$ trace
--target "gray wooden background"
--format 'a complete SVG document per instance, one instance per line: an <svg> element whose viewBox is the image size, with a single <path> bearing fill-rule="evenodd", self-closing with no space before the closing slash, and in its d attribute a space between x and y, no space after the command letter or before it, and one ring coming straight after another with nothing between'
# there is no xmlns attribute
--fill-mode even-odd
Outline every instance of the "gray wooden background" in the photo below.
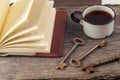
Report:
<svg viewBox="0 0 120 80"><path fill-rule="evenodd" d="M66 30L65 34L64 47L64 53L63 57L59 58L52 58L34 57L0 57L0 80L20 80L27 79L25 80L31 79L29 80L46 79L58 80L82 79L80 80L87 79L95 79L97 80L102 78L109 79L115 79L119 77L120 75L120 62L115 62L105 65L96 68L97 71L93 74L87 74L84 72L80 71L80 68L71 67L67 60L68 66L65 70L58 70L55 68L57 65L66 54L71 48L73 46L72 39L75 37L79 37L84 39L85 41L85 45L83 46L79 46L69 58L78 57L86 51L91 48L98 42L101 40L97 40L89 38L83 33L82 26L72 21L70 17L71 13L76 10L82 10L87 7L87 6L96 4L100 4L101 1L99 0L55 0L55 7L58 9L63 9L67 10L68 14ZM109 6L112 7L114 9L117 15L116 19L115 20L115 26L113 34L109 37L104 39L109 43L106 46L100 49L98 49L95 51L85 59L81 62L83 62L83 65L85 65L91 62L95 62L97 60L105 59L105 58L114 54L120 54L120 8L119 4L118 6Z"/></svg>

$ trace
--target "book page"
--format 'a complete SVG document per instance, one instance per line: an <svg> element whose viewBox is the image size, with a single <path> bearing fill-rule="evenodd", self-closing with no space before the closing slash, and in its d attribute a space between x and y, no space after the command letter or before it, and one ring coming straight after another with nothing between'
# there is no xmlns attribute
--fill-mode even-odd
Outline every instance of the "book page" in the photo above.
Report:
<svg viewBox="0 0 120 80"><path fill-rule="evenodd" d="M22 51L27 52L29 53L30 51L33 52L35 51L36 52L49 53L51 48L52 37L54 25L55 16L56 12L57 11L53 8L50 13L52 13L50 15L52 16L49 17L49 21L50 20L48 24L50 26L47 26L51 29L49 29L46 36L42 39L37 41L35 40L28 42L27 40L26 43L23 37L23 41L21 38L19 41L19 39L15 41L15 39L12 43L11 41L9 46L9 42L8 45L6 44L7 45L0 48L0 52L22 52L18 49L24 50ZM30 38L29 40L31 40ZM31 51L32 50L34 51Z"/></svg>
<svg viewBox="0 0 120 80"><path fill-rule="evenodd" d="M33 12L37 12L37 14L38 15L38 11L34 11L37 10L38 10L39 6L36 5L39 5L39 4L36 0L36 4L34 2L35 5L32 7L37 6L36 8L38 9L34 9L33 7L33 10L31 10L31 19L29 20L27 24L29 25L23 25L21 28L14 31L13 30L13 35L9 37L8 35L7 38L0 44L4 44L5 42L9 43L9 41L15 42L13 41L17 39L18 41L18 39L23 37L23 35L24 35L25 38L28 36L26 36L23 34L29 33L32 33L27 35L30 37L35 36L32 34L38 35L43 37L44 35L45 34L42 34L46 32L46 30L50 30L48 31L47 32L52 31L52 28L47 27L50 26L49 23L51 20L49 19L53 18L54 20L54 17L50 17L53 15L51 15L52 9L54 2L52 1L48 1L43 10L40 16L40 17L37 16L38 18L39 19L41 20L39 20L38 21L37 19L36 16L34 17L34 19L32 18L34 14L35 15L37 15L35 13ZM32 26L33 29L37 28L37 31L30 29L30 31L28 32L29 28L31 28ZM38 23L34 25L32 22L37 22L38 22ZM35 31L36 33L36 34L33 32L31 31ZM37 21L34 21L36 20L37 20Z"/></svg>
<svg viewBox="0 0 120 80"><path fill-rule="evenodd" d="M4 29L4 33L6 34L4 34L2 39L1 42L5 40L3 39L5 39L14 35L25 30L26 29L28 29L34 26L35 27L36 27L36 23L38 22L39 17L41 14L41 12L47 1L48 0L34 0L34 2L31 7L29 13L28 15L27 13L28 16L26 20L27 21L21 22L21 18L18 23L22 23L18 25L16 24L15 23L13 27L9 29L9 28ZM22 14L25 13L24 10ZM19 8L21 8L20 5ZM8 32L5 31L8 30ZM29 1L31 0L26 0ZM22 3L21 5L23 6Z"/></svg>
<svg viewBox="0 0 120 80"><path fill-rule="evenodd" d="M31 41L33 42L25 43L27 42L23 43L20 43L11 45L4 47L3 47L0 49L4 48L2 49L7 48L25 48L38 49L44 49L48 46L47 45L46 43L39 45L41 43L38 41ZM16 52L18 52L17 50ZM29 50L28 49L28 51L29 51ZM0 52L1 52L1 51L0 50ZM6 52L7 52L7 51L6 50Z"/></svg>
<svg viewBox="0 0 120 80"><path fill-rule="evenodd" d="M29 13L31 9L32 3L33 5L34 0L18 0L14 5L13 4L11 8L10 6L9 14L8 15L3 29L2 32L2 34L1 35L3 40L4 36L6 37L9 33L8 33L11 29L16 27L22 23L24 23L25 24Z"/></svg>
<svg viewBox="0 0 120 80"><path fill-rule="evenodd" d="M54 3L53 1L49 1L48 3L48 7L47 5L46 7L42 13L40 17L39 23L38 26L38 32L42 32L39 34L43 34L45 36L44 39L41 40L42 43L47 43L48 44L47 48L50 49L51 48L52 34L53 36L54 25L56 13L56 9L54 8L52 8ZM41 27L42 25L43 27ZM46 21L46 19L47 19L47 20ZM45 26L46 27L44 27L44 26Z"/></svg>
<svg viewBox="0 0 120 80"><path fill-rule="evenodd" d="M7 16L9 9L9 5L10 1L8 0L0 0L0 39L1 37L1 31L3 30L3 26Z"/></svg>
<svg viewBox="0 0 120 80"><path fill-rule="evenodd" d="M53 1L48 1L41 13L39 10L38 10L40 6L39 7L40 3L36 2L36 4L37 5L32 5L29 16L27 19L27 22L24 24L22 24L15 29L13 29L10 33L12 34L8 35L7 35L6 39L2 42L7 41L0 49L0 52L20 52L18 51L24 50L24 52L30 52L32 50L36 52L44 52L42 53L50 52L51 45L53 32L54 27L54 23L55 19L56 11L53 7L52 9L53 3ZM30 32L32 34L27 34L28 35L26 36L22 36L25 35L26 33L24 32L32 27L36 27L37 29L35 35L40 36L40 37L43 36L43 38L41 38L41 39L37 41L38 37L37 39L34 35L33 37L34 32ZM31 39L34 37L35 40ZM36 14L38 16L33 16ZM41 25L41 21L43 21L42 23ZM28 31L27 33L30 33ZM37 1L39 0L34 0ZM33 3L35 4L35 2ZM39 51L38 49L39 47ZM20 48L21 50L19 50ZM39 13L36 13L37 12ZM22 32L22 35L21 34ZM6 51L5 50L6 48Z"/></svg>
<svg viewBox="0 0 120 80"><path fill-rule="evenodd" d="M17 39L8 43L5 44L0 47L5 47L16 44L29 43L31 44L31 42L34 43L34 42L38 42L39 41L40 42L41 38L40 36L31 36L33 37L29 37ZM40 43L39 43L39 44L40 44Z"/></svg>
<svg viewBox="0 0 120 80"><path fill-rule="evenodd" d="M51 15L52 9L53 9L54 1L48 1L47 4L47 6L45 6L43 11L42 12L40 18L39 16L39 20L37 24L38 31L40 35L44 35L44 34L46 30L50 30L49 25L49 24L50 19L52 19ZM51 17L51 18L50 18L50 17Z"/></svg>
<svg viewBox="0 0 120 80"><path fill-rule="evenodd" d="M15 54L19 53L17 54L22 53L20 54L24 53L22 54L29 53L36 53L41 52L43 53L47 53L51 52L47 49L41 49L29 48L2 48L4 49L0 49L1 54L2 53L17 53ZM6 50L7 50L7 51L6 52ZM16 51L17 51L18 52L16 52Z"/></svg>
<svg viewBox="0 0 120 80"><path fill-rule="evenodd" d="M47 5L48 6L45 6L44 10L41 14L39 22L37 25L38 27L37 26L37 31L39 34L39 35L43 34L44 38L39 40L41 41L39 42L42 43L38 45L41 45L43 43L47 43L48 45L49 50L51 46L51 44L53 31L55 18L56 14L56 11L53 7L52 9L53 3L53 1L49 1ZM41 30L45 30L42 32L41 34ZM24 40L26 40L26 37L28 36L26 36ZM18 40L17 38L16 42ZM14 42L13 40L12 42Z"/></svg>
<svg viewBox="0 0 120 80"><path fill-rule="evenodd" d="M4 40L1 44L2 45L12 42L14 42L14 40L18 39L16 40L23 38L36 36L37 28L36 27L32 27L32 28L24 30L24 31L17 33L14 35L10 37L8 35L8 38ZM32 34L31 35L31 33L32 33ZM38 36L37 35L37 37L38 37Z"/></svg>
<svg viewBox="0 0 120 80"><path fill-rule="evenodd" d="M50 15L50 20L48 25L49 29L46 29L45 34L44 36L46 37L42 40L43 44L45 42L47 42L48 45L47 48L49 51L51 49L52 39L54 30L54 26L56 14L56 10L57 9L53 8L51 14L50 13L51 17Z"/></svg>
<svg viewBox="0 0 120 80"><path fill-rule="evenodd" d="M14 3L18 0L10 0L10 3Z"/></svg>
<svg viewBox="0 0 120 80"><path fill-rule="evenodd" d="M37 30L38 30L38 32L43 32L39 34L43 34L46 37L43 39L43 42L47 42L47 41L50 41L51 39L50 37L52 36L52 33L53 33L54 23L55 22L56 10L55 8L52 8L54 3L53 1L51 1L48 3L48 5L45 10L43 11L43 15L40 17L39 24L38 24L38 29ZM45 27L40 27L40 26L45 26ZM46 18L48 19L46 20ZM42 17L45 16L45 17ZM47 23L46 22L47 22ZM46 24L45 23L46 23ZM41 31L42 30L42 31Z"/></svg>
<svg viewBox="0 0 120 80"><path fill-rule="evenodd" d="M44 38L40 41L43 43L47 43L47 48L50 49L51 47L52 38L54 29L55 18L56 14L56 9L54 8L53 7L49 13L51 13L47 16L49 16L47 26L45 27L44 36ZM38 27L39 27L39 26L38 25ZM39 28L38 29L39 31Z"/></svg>

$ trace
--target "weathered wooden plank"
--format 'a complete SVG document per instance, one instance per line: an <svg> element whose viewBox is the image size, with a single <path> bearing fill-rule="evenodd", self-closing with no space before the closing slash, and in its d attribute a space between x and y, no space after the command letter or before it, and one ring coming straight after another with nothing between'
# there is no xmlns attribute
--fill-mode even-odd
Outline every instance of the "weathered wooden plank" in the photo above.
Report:
<svg viewBox="0 0 120 80"><path fill-rule="evenodd" d="M80 6L85 6L88 5L86 6L90 5L101 4L101 0L55 0L55 6L58 7L67 7Z"/></svg>

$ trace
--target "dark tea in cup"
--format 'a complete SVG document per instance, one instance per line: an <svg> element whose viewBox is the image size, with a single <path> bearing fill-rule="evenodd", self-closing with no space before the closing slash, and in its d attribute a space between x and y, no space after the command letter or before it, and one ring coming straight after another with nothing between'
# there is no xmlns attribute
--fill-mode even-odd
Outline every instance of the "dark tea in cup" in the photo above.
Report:
<svg viewBox="0 0 120 80"><path fill-rule="evenodd" d="M96 11L93 11L85 15L84 20L92 24L99 25L101 25L109 23L112 19L113 18L111 14L105 11L98 10L94 10Z"/></svg>

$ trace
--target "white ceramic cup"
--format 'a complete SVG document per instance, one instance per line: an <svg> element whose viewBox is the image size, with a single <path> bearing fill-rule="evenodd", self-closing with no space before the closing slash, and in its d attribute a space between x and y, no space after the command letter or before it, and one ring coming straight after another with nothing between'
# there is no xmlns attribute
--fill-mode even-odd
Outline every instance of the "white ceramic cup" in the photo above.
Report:
<svg viewBox="0 0 120 80"><path fill-rule="evenodd" d="M95 6L90 6L86 8L81 12L82 11L76 11L71 14L71 16L72 20L78 23L83 25L83 30L85 34L89 37L96 39L99 39L104 38L111 35L114 29L114 20L116 15L114 10L109 7L101 5L93 5ZM89 22L84 20L85 15L91 12L96 11L96 10L103 11L108 13L111 14L112 18L111 20L104 24L93 24ZM77 15L81 16L81 20L76 17L76 15Z"/></svg>

